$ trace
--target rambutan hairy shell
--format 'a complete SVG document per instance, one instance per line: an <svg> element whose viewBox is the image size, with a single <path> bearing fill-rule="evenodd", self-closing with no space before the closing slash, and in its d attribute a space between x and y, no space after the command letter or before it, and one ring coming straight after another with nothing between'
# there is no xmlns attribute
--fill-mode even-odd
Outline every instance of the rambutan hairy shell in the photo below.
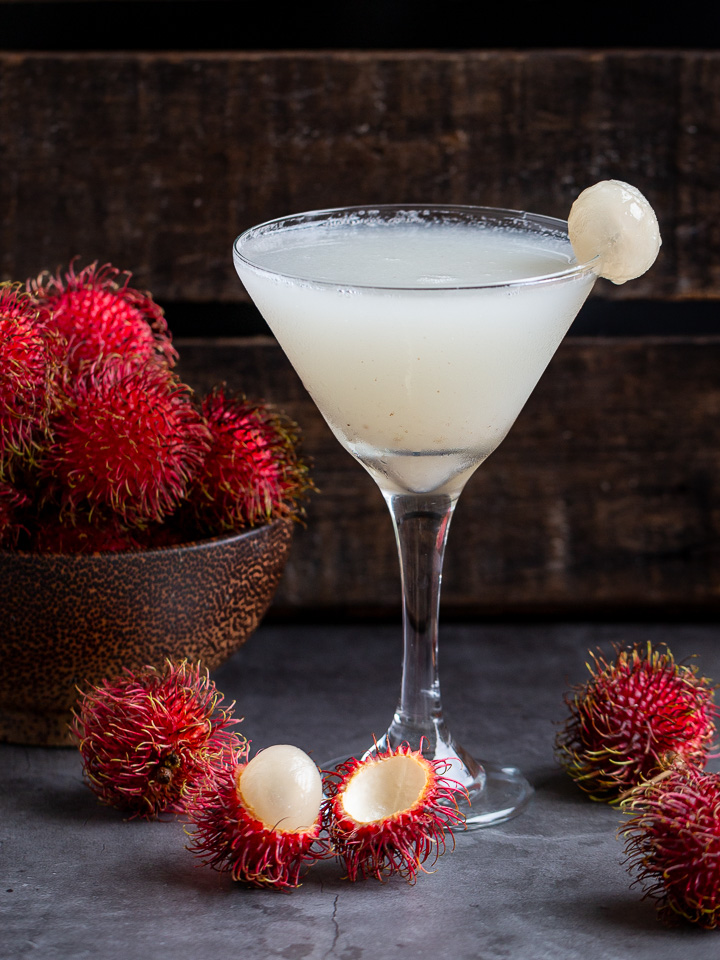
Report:
<svg viewBox="0 0 720 960"><path fill-rule="evenodd" d="M427 872L426 861L433 865L446 848L446 835L452 839L452 828L464 824L455 799L460 785L444 777L445 761L425 759L421 750L414 751L405 743L396 748L388 747L363 760L351 759L342 764L327 778L323 820L333 848L339 860L343 862L350 881L372 877L384 881L396 874L414 884L420 871Z"/></svg>
<svg viewBox="0 0 720 960"><path fill-rule="evenodd" d="M151 361L141 366L121 363L94 368L76 380L70 401L54 422L54 441L42 464L43 474L59 485L62 510L71 514L107 508L118 514L127 525L139 525L160 521L177 509L202 465L209 443L208 429L193 403L190 391L165 367Z"/></svg>
<svg viewBox="0 0 720 960"><path fill-rule="evenodd" d="M592 662L588 664L590 680L575 687L565 698L570 714L556 739L556 755L560 764L581 789L594 800L616 803L626 791L657 774L677 761L703 766L710 755L715 737L717 709L714 703L714 687L708 679L700 676L695 665L676 662L668 650L655 650L649 644L628 649L617 649L615 660L607 660L600 654L591 654Z"/></svg>
<svg viewBox="0 0 720 960"><path fill-rule="evenodd" d="M194 828L188 848L204 863L221 872L230 872L233 878L253 886L287 889L298 887L306 869L314 862L327 856L327 841L321 838L322 778L310 756L292 745L280 744L265 748L248 761L246 752L237 756L235 767L226 770L218 787L208 785L195 796L189 810L189 821Z"/></svg>
<svg viewBox="0 0 720 960"><path fill-rule="evenodd" d="M203 400L202 408L211 436L211 443L203 469L192 495L192 500L197 516L205 528L214 533L259 525L284 517L297 518L300 512L297 501L313 488L307 466L298 455L299 432L296 423L261 403L253 403L238 395L227 394L223 388L217 388Z"/></svg>
<svg viewBox="0 0 720 960"><path fill-rule="evenodd" d="M668 923L681 918L703 928L716 929L720 926L720 774L704 772L687 764L678 764L671 769L634 789L623 803L623 810L634 815L619 831L625 842L626 863L644 889L645 896L655 901L659 917Z"/></svg>
<svg viewBox="0 0 720 960"><path fill-rule="evenodd" d="M44 440L48 430L49 417L54 404L59 350L52 337L47 334L38 316L38 307L15 285L0 285L0 476L12 477L15 461L30 458Z"/></svg>
<svg viewBox="0 0 720 960"><path fill-rule="evenodd" d="M113 360L144 362L154 357L173 365L177 356L173 347L163 311L150 295L130 287L131 273L122 272L110 264L99 266L96 261L77 272L73 263L65 273L58 272L55 276L45 273L27 284L28 291L35 301L49 311L48 326L62 335L67 342L68 355L72 370L77 371L84 365Z"/></svg>
<svg viewBox="0 0 720 960"><path fill-rule="evenodd" d="M79 748L88 785L101 802L127 812L130 816L151 819L165 813L183 813L195 791L210 785L212 790L237 751L243 749L245 740L233 731L232 705L224 706L222 696L201 666L184 661L176 663L168 661L163 669L147 667L137 672L126 670L122 676L106 681L82 693L75 707L71 732Z"/></svg>

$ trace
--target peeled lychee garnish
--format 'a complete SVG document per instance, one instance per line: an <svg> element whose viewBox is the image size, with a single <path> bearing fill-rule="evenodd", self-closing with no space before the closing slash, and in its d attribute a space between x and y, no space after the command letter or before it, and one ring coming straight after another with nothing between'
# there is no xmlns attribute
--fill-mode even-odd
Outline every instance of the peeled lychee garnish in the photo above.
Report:
<svg viewBox="0 0 720 960"><path fill-rule="evenodd" d="M598 274L616 284L622 284L645 273L655 261L661 244L661 240L657 218L651 205L639 190L630 184L616 180L605 180L585 189L573 203L568 220L569 239L579 262L588 262L599 256Z"/></svg>
<svg viewBox="0 0 720 960"><path fill-rule="evenodd" d="M16 547L20 536L27 531L23 520L24 511L30 506L31 500L29 495L7 482L0 481L0 548L7 549Z"/></svg>
<svg viewBox="0 0 720 960"><path fill-rule="evenodd" d="M244 741L229 729L236 723L208 674L200 665L183 661L177 664L169 663L161 670L149 667L137 672L126 670L121 677L105 681L82 694L76 706L71 730L82 755L87 782L100 801L127 812L133 817L153 818L163 813L183 813L193 792L208 784L215 784Z"/></svg>
<svg viewBox="0 0 720 960"><path fill-rule="evenodd" d="M290 419L260 403L251 403L243 397L229 394L219 387L204 399L202 408L211 436L211 445L192 498L199 521L212 533L260 525L282 517L297 517L300 512L297 501L312 487L306 464L298 457L298 427Z"/></svg>
<svg viewBox="0 0 720 960"><path fill-rule="evenodd" d="M174 511L186 495L203 462L209 446L208 430L193 404L190 392L164 365L151 361L143 365L119 363L96 367L77 379L68 405L54 423L54 441L42 464L44 474L59 483L63 510L73 513L96 507L114 510L126 524L137 525L160 520Z"/></svg>
<svg viewBox="0 0 720 960"><path fill-rule="evenodd" d="M593 663L587 664L591 679L575 688L565 697L570 715L556 739L556 751L559 762L570 776L593 800L617 802L626 791L680 761L703 766L709 756L715 736L715 722L718 712L714 702L714 687L708 679L699 676L695 666L676 662L669 651L657 651L649 644L618 651L614 662L591 653Z"/></svg>
<svg viewBox="0 0 720 960"><path fill-rule="evenodd" d="M635 815L620 831L626 842L627 863L645 890L645 896L655 900L660 918L668 922L682 918L703 928L716 929L720 924L720 773L706 773L687 765L681 764L634 790L623 804L624 810Z"/></svg>
<svg viewBox="0 0 720 960"><path fill-rule="evenodd" d="M82 365L109 358L142 361L158 356L169 364L174 364L176 357L163 311L150 295L129 286L131 273L122 273L110 264L100 266L95 262L76 273L72 264L64 274L41 274L37 280L28 283L28 289L35 300L50 310L48 324L66 338L72 367L76 370Z"/></svg>
<svg viewBox="0 0 720 960"><path fill-rule="evenodd" d="M327 844L320 839L321 819L322 781L317 767L309 756L294 746L282 744L269 747L259 752L248 763L246 754L238 756L234 768L227 770L218 789L208 786L197 794L189 810L190 823L195 827L188 848L205 863L220 871L230 872L234 879L256 886L284 889L297 887L307 866L327 854Z"/></svg>
<svg viewBox="0 0 720 960"><path fill-rule="evenodd" d="M446 833L452 837L452 827L463 824L464 819L458 810L456 796L459 785L443 776L446 761L425 759L420 750L414 751L405 743L394 749L390 747L364 760L351 759L339 766L326 782L327 799L324 808L324 822L332 845L338 857L344 864L349 881L370 877L383 881L396 874L414 884L419 871L427 872L424 864L429 860L433 864L446 849Z"/></svg>
<svg viewBox="0 0 720 960"><path fill-rule="evenodd" d="M32 454L47 432L49 415L54 402L54 378L57 364L51 339L38 320L38 307L15 285L1 285L0 290L0 476L12 474L15 462Z"/></svg>

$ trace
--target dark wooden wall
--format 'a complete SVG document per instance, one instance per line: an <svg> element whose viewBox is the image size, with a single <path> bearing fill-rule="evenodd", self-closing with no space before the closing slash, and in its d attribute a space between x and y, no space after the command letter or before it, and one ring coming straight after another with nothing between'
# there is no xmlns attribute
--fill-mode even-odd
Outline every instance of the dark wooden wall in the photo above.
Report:
<svg viewBox="0 0 720 960"><path fill-rule="evenodd" d="M180 342L183 373L199 389L221 380L284 405L303 425L322 493L311 500L307 527L299 532L277 607L289 611L396 611L399 588L389 520L374 484L331 437L273 342L242 339L242 289L233 272L229 248L236 233L255 222L301 209L393 200L497 204L564 216L580 188L609 176L639 185L656 207L665 241L657 264L645 278L620 288L599 284L599 298L643 301L653 331L653 308L720 300L720 52L683 50L194 52L29 52L0 50L0 277L15 280L66 263L73 255L123 266L165 306L171 326L175 307L194 311L198 337L205 331L204 315L219 305L237 306L238 338L228 341L193 339ZM507 440L470 482L456 514L448 551L443 600L457 613L654 614L712 615L720 598L719 496L720 337L571 338L564 344Z"/></svg>

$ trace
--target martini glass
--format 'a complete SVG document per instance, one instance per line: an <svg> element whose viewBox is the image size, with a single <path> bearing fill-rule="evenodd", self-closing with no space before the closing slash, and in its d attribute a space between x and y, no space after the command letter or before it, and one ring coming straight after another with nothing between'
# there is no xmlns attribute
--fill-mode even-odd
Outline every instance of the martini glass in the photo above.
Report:
<svg viewBox="0 0 720 960"><path fill-rule="evenodd" d="M499 823L519 814L529 801L533 789L516 767L476 759L454 740L443 718L438 669L438 618L443 556L454 507L468 478L504 438L594 284L593 263L578 264L568 240L566 221L509 210L466 206L386 205L307 212L260 224L240 235L234 243L234 263L239 276L339 442L363 465L377 483L392 514L402 577L404 651L400 701L379 748L407 742L430 758L447 761L446 776L463 784L469 800L461 802L468 829Z"/></svg>

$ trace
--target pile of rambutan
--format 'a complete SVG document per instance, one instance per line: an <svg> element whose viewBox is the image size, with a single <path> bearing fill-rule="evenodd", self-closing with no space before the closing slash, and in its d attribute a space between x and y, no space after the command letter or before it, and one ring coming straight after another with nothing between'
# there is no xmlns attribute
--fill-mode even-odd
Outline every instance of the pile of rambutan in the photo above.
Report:
<svg viewBox="0 0 720 960"><path fill-rule="evenodd" d="M334 856L343 864L350 881L373 876L382 881L396 875L411 883L446 851L446 839L463 820L455 799L459 785L444 777L445 761L427 759L404 743L361 760L352 759L323 775L309 755L289 743L270 746L249 758L250 744L234 730L233 710L199 664L167 661L162 669L148 667L107 680L80 693L70 730L81 754L86 782L100 802L123 811L130 818L156 819L177 813L191 829L188 849L203 863L251 886L284 889L297 887L309 865Z"/></svg>
<svg viewBox="0 0 720 960"><path fill-rule="evenodd" d="M197 398L174 370L177 357L163 311L150 295L130 287L130 274L96 262L79 271L72 265L65 271L17 284L0 285L0 548L63 553L127 550L179 543L262 525L282 517L297 518L302 515L301 501L313 487L307 465L299 455L299 430L291 420L262 402L253 402L220 386L205 398Z"/></svg>
<svg viewBox="0 0 720 960"><path fill-rule="evenodd" d="M619 831L625 841L626 863L645 890L645 896L655 900L659 916L665 921L681 919L712 930L720 925L720 774L704 771L713 755L718 709L714 702L714 685L699 673L694 664L678 663L667 649L655 650L650 643L625 649L616 648L614 660L593 654L589 681L576 687L565 697L570 714L556 740L557 759L573 780L594 800L617 804L632 817Z"/></svg>

